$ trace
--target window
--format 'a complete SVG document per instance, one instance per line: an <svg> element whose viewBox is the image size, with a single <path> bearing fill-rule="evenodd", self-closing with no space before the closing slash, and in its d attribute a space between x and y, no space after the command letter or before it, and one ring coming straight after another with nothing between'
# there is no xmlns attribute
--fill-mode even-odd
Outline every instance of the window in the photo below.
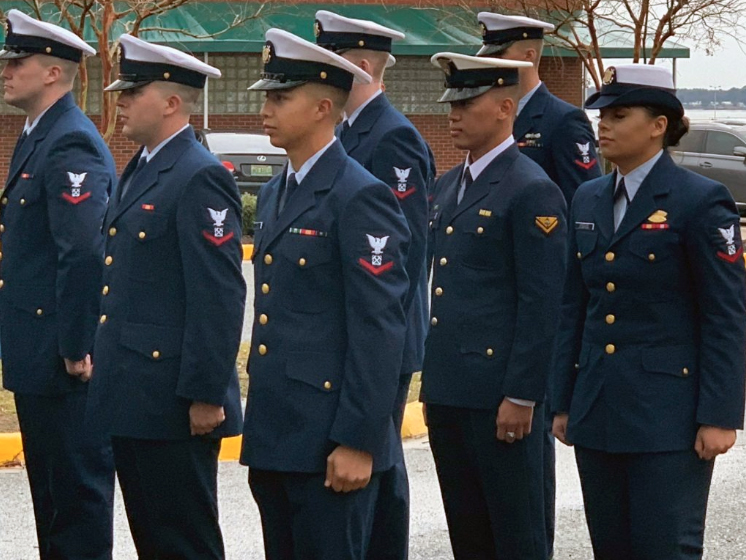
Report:
<svg viewBox="0 0 746 560"><path fill-rule="evenodd" d="M384 81L386 88L386 93L393 105L405 114L442 114L447 113L449 108L448 104L436 103L445 90L444 84L445 80L443 72L432 65L427 57L399 56L396 65L385 72Z"/></svg>
<svg viewBox="0 0 746 560"><path fill-rule="evenodd" d="M733 151L736 146L745 146L746 144L736 136L730 133L717 131L710 131L708 132L705 152L709 154L727 156L734 156Z"/></svg>
<svg viewBox="0 0 746 560"><path fill-rule="evenodd" d="M684 135L678 145L672 148L672 150L683 152L701 153L704 145L704 140L707 133L705 130L692 130Z"/></svg>

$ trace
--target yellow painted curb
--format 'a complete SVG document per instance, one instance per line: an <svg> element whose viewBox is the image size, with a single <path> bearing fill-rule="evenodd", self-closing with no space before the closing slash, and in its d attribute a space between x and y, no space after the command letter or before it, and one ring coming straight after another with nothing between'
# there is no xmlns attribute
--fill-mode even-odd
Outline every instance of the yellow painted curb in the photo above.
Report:
<svg viewBox="0 0 746 560"><path fill-rule="evenodd" d="M241 450L242 438L240 435L235 437L223 438L219 458L220 461L235 461L239 459Z"/></svg>
<svg viewBox="0 0 746 560"><path fill-rule="evenodd" d="M254 245L252 244L244 244L242 245L243 249L243 260L250 260L253 253Z"/></svg>
<svg viewBox="0 0 746 560"><path fill-rule="evenodd" d="M426 427L422 410L422 402L413 402L406 405L403 421L401 433L402 438L404 439L423 436L427 434L427 427Z"/></svg>
<svg viewBox="0 0 746 560"><path fill-rule="evenodd" d="M5 434L0 434L0 465L14 463L23 461L23 451L20 433L7 433Z"/></svg>

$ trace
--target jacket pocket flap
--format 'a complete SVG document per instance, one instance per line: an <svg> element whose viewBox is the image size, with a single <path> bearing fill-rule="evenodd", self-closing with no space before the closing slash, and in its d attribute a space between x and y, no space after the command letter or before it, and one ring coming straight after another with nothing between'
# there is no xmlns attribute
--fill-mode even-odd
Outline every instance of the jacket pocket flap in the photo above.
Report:
<svg viewBox="0 0 746 560"><path fill-rule="evenodd" d="M583 259L592 253L596 246L598 235L598 233L594 231L578 231L575 235L577 251L580 259Z"/></svg>
<svg viewBox="0 0 746 560"><path fill-rule="evenodd" d="M333 246L328 238L293 235L292 238L288 235L284 240L281 250L281 254L292 263L301 268L306 269L328 263L333 259Z"/></svg>
<svg viewBox="0 0 746 560"><path fill-rule="evenodd" d="M488 342L480 341L470 341L461 343L460 350L462 354L478 354L490 359L497 357L496 345Z"/></svg>
<svg viewBox="0 0 746 560"><path fill-rule="evenodd" d="M286 376L290 379L304 383L324 392L335 392L339 390L341 385L341 374L342 368L336 354L304 352L302 353L288 353L286 363Z"/></svg>
<svg viewBox="0 0 746 560"><path fill-rule="evenodd" d="M180 356L182 351L182 343L183 329L174 327L128 323L122 326L120 342L124 346L155 361Z"/></svg>
<svg viewBox="0 0 746 560"><path fill-rule="evenodd" d="M168 231L168 216L164 214L158 214L144 211L139 213L126 224L126 229L141 242L144 243L162 236Z"/></svg>
<svg viewBox="0 0 746 560"><path fill-rule="evenodd" d="M641 350L641 357L643 368L649 372L665 373L679 377L687 377L694 373L696 365L696 361L693 353L689 348L681 346L674 346L672 347L646 348Z"/></svg>
<svg viewBox="0 0 746 560"><path fill-rule="evenodd" d="M54 314L57 306L56 297L56 292L54 287L27 287L20 289L10 289L6 286L6 296L11 305L16 308L27 312L39 317Z"/></svg>

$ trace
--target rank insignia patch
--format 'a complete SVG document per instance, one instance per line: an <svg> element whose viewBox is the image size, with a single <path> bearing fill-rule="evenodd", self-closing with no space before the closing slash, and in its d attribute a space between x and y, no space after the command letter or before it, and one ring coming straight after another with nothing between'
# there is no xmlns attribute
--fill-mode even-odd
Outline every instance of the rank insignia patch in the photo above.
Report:
<svg viewBox="0 0 746 560"><path fill-rule="evenodd" d="M544 234L548 236L555 230L559 223L558 217L554 216L537 216L535 219L535 224Z"/></svg>
<svg viewBox="0 0 746 560"><path fill-rule="evenodd" d="M61 197L72 204L77 204L89 198L92 194L90 191L86 193L82 193L82 186L88 172L77 174L68 171L67 173L71 186L70 185L71 193L63 192Z"/></svg>
<svg viewBox="0 0 746 560"><path fill-rule="evenodd" d="M718 231L722 239L725 243L724 251L718 251L717 256L723 260L733 263L739 260L743 254L743 249L736 239L736 223L727 228L717 228Z"/></svg>
<svg viewBox="0 0 746 560"><path fill-rule="evenodd" d="M667 222L667 217L668 213L665 211L660 209L655 211L652 215L647 218L647 221L653 224L661 224Z"/></svg>
<svg viewBox="0 0 746 560"><path fill-rule="evenodd" d="M491 217L492 215L492 211L490 210L484 209L480 209L479 211L479 215L485 217Z"/></svg>
<svg viewBox="0 0 746 560"><path fill-rule="evenodd" d="M235 236L233 231L225 233L224 228L224 223L228 210L227 208L223 210L219 211L209 208L207 208L214 223L212 234L206 231L203 231L203 235L208 241L216 246L220 246Z"/></svg>
<svg viewBox="0 0 746 560"><path fill-rule="evenodd" d="M596 159L590 157L590 141L584 144L576 143L576 147L577 147L580 155L580 159L576 159L575 162L576 164L584 169L588 170L592 168L596 163Z"/></svg>
<svg viewBox="0 0 746 560"><path fill-rule="evenodd" d="M372 250L370 262L366 259L361 257L358 262L366 270L376 276L377 276L393 268L394 260L383 263L384 254L384 250L390 236L376 237L366 234L370 246Z"/></svg>
<svg viewBox="0 0 746 560"><path fill-rule="evenodd" d="M398 199L402 200L415 192L416 188L409 186L408 182L412 167L404 169L398 168L394 166L393 169L397 178L397 183L396 190L393 191L395 195Z"/></svg>

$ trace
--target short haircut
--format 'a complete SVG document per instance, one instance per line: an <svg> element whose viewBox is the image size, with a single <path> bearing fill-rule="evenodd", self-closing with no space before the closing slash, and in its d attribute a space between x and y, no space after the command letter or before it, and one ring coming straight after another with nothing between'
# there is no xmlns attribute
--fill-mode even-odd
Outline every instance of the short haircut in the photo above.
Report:
<svg viewBox="0 0 746 560"><path fill-rule="evenodd" d="M38 54L40 63L46 68L57 66L61 69L61 81L66 84L72 86L79 69L79 64L72 61L44 54Z"/></svg>
<svg viewBox="0 0 746 560"><path fill-rule="evenodd" d="M345 57L358 66L363 59L368 60L372 67L372 75L373 80L379 82L383 80L384 73L389 59L389 55L387 52L370 50L368 49L351 49L344 52Z"/></svg>
<svg viewBox="0 0 746 560"><path fill-rule="evenodd" d="M183 108L183 112L190 114L196 110L202 89L193 87L178 83L161 81L154 82L159 89L167 95L176 95L182 100Z"/></svg>
<svg viewBox="0 0 746 560"><path fill-rule="evenodd" d="M336 87L313 82L308 82L305 86L309 92L319 100L326 98L331 100L335 118L335 120L341 116L349 96L349 92L348 92Z"/></svg>

